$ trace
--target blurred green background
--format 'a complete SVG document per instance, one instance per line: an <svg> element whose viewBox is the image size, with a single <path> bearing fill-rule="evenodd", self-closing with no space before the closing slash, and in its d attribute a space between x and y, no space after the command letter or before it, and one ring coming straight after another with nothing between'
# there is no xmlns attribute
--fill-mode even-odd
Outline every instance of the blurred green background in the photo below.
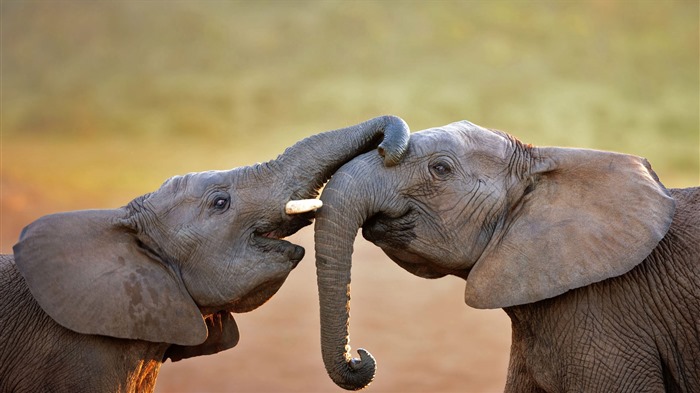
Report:
<svg viewBox="0 0 700 393"><path fill-rule="evenodd" d="M193 171L228 168L271 159L297 140L322 131L353 124L381 114L401 115L415 131L463 119L511 133L526 143L614 150L647 157L667 187L686 187L700 184L699 1L400 1L218 1L170 0L83 1L1 0L1 59L0 250L9 253L22 227L39 216L60 210L119 207L138 195L155 190L167 177ZM323 383L328 383L323 372L315 369ZM299 384L301 392L315 388ZM256 381L258 387L275 379ZM411 372L401 378L410 382Z"/></svg>
<svg viewBox="0 0 700 393"><path fill-rule="evenodd" d="M61 204L74 205L73 200L111 206L156 188L166 177L185 172L242 165L271 158L300 138L390 112L404 118L414 131L464 119L510 132L527 143L617 150L647 157L668 186L698 185L699 127L698 2L622 1L567 2L513 1L156 1L2 1L2 181L33 185Z"/></svg>

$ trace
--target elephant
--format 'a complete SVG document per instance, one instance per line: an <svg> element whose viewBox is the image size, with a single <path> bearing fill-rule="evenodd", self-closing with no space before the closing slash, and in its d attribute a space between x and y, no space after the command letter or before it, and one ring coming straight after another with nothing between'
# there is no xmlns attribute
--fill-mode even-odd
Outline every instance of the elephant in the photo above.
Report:
<svg viewBox="0 0 700 393"><path fill-rule="evenodd" d="M118 209L71 211L43 216L23 229L12 254L0 256L0 392L152 392L162 363L221 352L236 345L240 334L232 314L252 311L272 297L304 256L304 249L283 239L312 222L316 205L300 209L287 202L316 198L320 188L337 168L357 155L377 148L386 165L396 165L406 150L409 134L407 123L395 116L381 116L356 125L314 135L296 143L272 161L229 170L192 173L167 179L156 191L138 197Z"/></svg>
<svg viewBox="0 0 700 393"><path fill-rule="evenodd" d="M646 159L621 153L564 147L540 147L524 144L509 134L463 121L411 134L408 152L400 164L384 168L375 156L362 154L340 168L326 185L321 196L323 207L316 213L315 232L316 265L320 307L322 355L327 372L337 386L356 391L372 382L377 364L369 352L358 348L359 358L351 354L349 344L350 274L354 239L360 227L364 238L380 248L390 259L409 272L422 278L439 278L450 274L465 280L465 304L478 309L503 309L511 320L512 340L505 392L700 392L700 187L666 190Z"/></svg>

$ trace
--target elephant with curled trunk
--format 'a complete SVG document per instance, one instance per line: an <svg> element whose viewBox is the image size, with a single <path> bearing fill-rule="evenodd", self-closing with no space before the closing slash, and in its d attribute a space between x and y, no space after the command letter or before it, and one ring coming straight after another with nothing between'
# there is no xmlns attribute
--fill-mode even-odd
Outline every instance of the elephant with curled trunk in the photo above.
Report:
<svg viewBox="0 0 700 393"><path fill-rule="evenodd" d="M406 150L409 130L398 117L384 116L350 127L316 135L296 143L276 159L265 163L223 171L211 171L170 178L155 192L141 196L119 209L66 212L43 217L25 227L12 255L0 255L0 392L152 392L161 363L220 352L236 345L240 336L232 314L254 310L274 295L303 256L305 250L282 239L312 222L314 211L296 207L290 201L316 197L321 186L343 163L378 146L383 163L394 166Z"/></svg>
<svg viewBox="0 0 700 393"><path fill-rule="evenodd" d="M321 311L322 354L329 376L345 389L361 389L374 378L375 361L367 351L359 349L360 358L352 358L348 344L349 286L353 240L360 226L364 237L382 249L397 264L417 276L431 279L453 274L466 280L465 302L474 308L503 308L512 321L512 342L506 392L640 392L645 391L700 392L700 187L666 190L645 159L623 154L582 149L529 146L508 135L464 121L412 134L407 155L399 165L385 168L375 155L362 155L342 167L327 184L321 197L324 205L317 213L315 228L318 280Z"/></svg>

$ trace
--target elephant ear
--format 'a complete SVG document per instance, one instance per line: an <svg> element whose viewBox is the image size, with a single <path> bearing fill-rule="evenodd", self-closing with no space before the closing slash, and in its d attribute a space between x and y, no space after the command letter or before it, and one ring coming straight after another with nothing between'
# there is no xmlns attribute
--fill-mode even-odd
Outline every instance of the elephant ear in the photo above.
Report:
<svg viewBox="0 0 700 393"><path fill-rule="evenodd" d="M466 284L465 300L468 305L477 308L499 308L529 303L556 296L569 290L624 274L645 259L665 235L671 224L676 205L645 159L623 154L591 150L550 147L532 149L533 165L530 172L532 182L523 198L510 211L501 230L497 233L469 274Z"/></svg>
<svg viewBox="0 0 700 393"><path fill-rule="evenodd" d="M133 230L126 224L124 209L113 210L88 210L55 214L42 217L25 228L14 248L16 265L25 279L32 294L45 312L62 326L79 333L196 346L206 340L207 330L200 311L176 275L161 262L150 256L140 245Z"/></svg>

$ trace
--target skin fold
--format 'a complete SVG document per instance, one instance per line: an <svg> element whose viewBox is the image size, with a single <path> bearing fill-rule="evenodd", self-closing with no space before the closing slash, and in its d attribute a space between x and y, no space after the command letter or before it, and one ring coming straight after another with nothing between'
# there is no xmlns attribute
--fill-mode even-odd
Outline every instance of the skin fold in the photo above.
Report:
<svg viewBox="0 0 700 393"><path fill-rule="evenodd" d="M312 222L314 211L291 215L284 210L290 200L313 199L335 170L355 156L378 148L380 160L386 165L395 165L406 151L409 131L404 121L394 116L382 116L351 127L321 133L298 142L273 161L230 170L193 173L168 179L157 191L138 197L119 209L75 211L48 215L26 226L13 250L14 254L0 256L0 392L152 392L160 366L168 358L173 361L220 352L236 345L240 336L232 314L254 310L273 296L304 255L304 249L282 239Z"/></svg>
<svg viewBox="0 0 700 393"><path fill-rule="evenodd" d="M342 388L354 390L363 388L373 380L376 364L369 352L359 348L360 358L352 358L348 344L349 293L352 245L358 229L402 268L422 278L437 278L450 274L465 279L465 303L476 308L503 308L512 321L511 355L505 392L700 392L700 188L665 189L645 159L613 152L525 145L510 135L464 121L412 134L406 158L395 167L383 167L377 157L362 155L343 166L327 184L321 197L324 205L317 213L315 228L317 270L320 302L322 354L329 376Z"/></svg>

